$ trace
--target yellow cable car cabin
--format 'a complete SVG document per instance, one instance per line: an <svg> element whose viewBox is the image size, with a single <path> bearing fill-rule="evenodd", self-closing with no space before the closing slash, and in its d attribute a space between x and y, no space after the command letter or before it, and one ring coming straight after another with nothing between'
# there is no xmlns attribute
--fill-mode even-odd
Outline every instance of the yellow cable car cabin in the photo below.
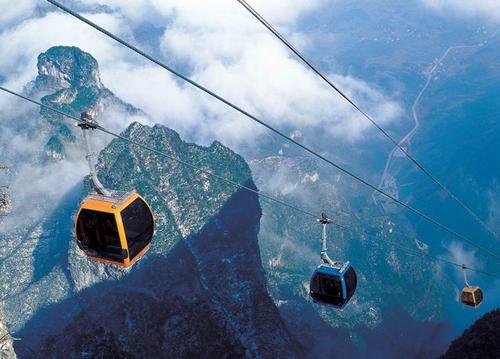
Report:
<svg viewBox="0 0 500 359"><path fill-rule="evenodd" d="M100 127L89 113L82 113L79 125L83 133L87 149L86 157L89 165L91 182L95 193L87 197L82 203L76 217L75 226L76 241L80 249L84 251L86 255L95 260L125 267L130 267L146 253L149 248L154 232L154 218L151 210L143 198L134 192L124 194L106 189L101 183L97 176L90 139L89 132Z"/></svg>
<svg viewBox="0 0 500 359"><path fill-rule="evenodd" d="M463 272L465 285L461 293L460 299L463 304L471 307L476 308L482 303L483 299L483 293L479 286L471 286L468 281L466 272L469 268L463 263L461 267Z"/></svg>
<svg viewBox="0 0 500 359"><path fill-rule="evenodd" d="M461 302L465 305L475 308L476 308L482 303L483 299L483 294L482 290L478 287L473 287L467 286L463 288L461 295Z"/></svg>
<svg viewBox="0 0 500 359"><path fill-rule="evenodd" d="M113 195L109 196L97 195L90 195L83 201L76 217L75 229L77 244L88 256L95 260L125 267L130 267L148 251L154 232L154 218L151 210L143 198L133 191L122 196Z"/></svg>

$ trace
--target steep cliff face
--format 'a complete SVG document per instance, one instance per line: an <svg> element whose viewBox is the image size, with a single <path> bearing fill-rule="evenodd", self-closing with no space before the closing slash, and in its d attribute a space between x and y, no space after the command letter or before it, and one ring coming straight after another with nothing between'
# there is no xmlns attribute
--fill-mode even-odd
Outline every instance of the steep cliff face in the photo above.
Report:
<svg viewBox="0 0 500 359"><path fill-rule="evenodd" d="M6 246L0 256L0 294L5 306L7 323L23 340L15 343L19 357L79 357L83 356L118 357L293 357L301 352L299 346L288 332L267 292L257 241L261 211L257 197L176 162L114 140L99 154L98 175L107 187L122 190L136 189L151 204L156 220L156 232L150 252L131 269L122 269L90 261L73 242L73 217L81 200L88 192L88 182L76 185L56 203L41 200L37 214L1 230L0 235ZM52 105L74 114L84 110L92 112L106 125L106 119L100 117L109 107L122 102L113 97L112 102L99 78L95 60L78 50L58 47L39 57L39 75L30 91L41 93ZM177 133L163 126L147 127L134 122L122 135L141 143L146 143L172 156L195 164L201 168L255 188L249 167L241 157L216 141L209 148L183 142ZM65 127L50 112L41 111L48 125L41 137L57 136L63 156L50 156L52 162L68 163L72 157L68 149L78 148L78 140L69 126ZM124 105L124 110L136 111L132 106ZM91 94L79 99L79 93Z"/></svg>
<svg viewBox="0 0 500 359"><path fill-rule="evenodd" d="M80 292L76 297L48 309L35 318L27 327L39 333L47 319L59 313L73 312L67 326L60 322L49 338L44 340L36 355L43 358L52 355L56 357L80 357L82 351L89 353L90 357L104 354L125 357L204 357L208 358L265 357L294 357L300 350L283 325L276 308L266 291L258 253L257 234L260 215L260 206L254 195L236 191L209 221L185 239L176 243L168 253L149 254L129 275L114 283L103 283Z"/></svg>
<svg viewBox="0 0 500 359"><path fill-rule="evenodd" d="M39 74L35 80L35 84L37 88L47 91L56 92L65 89L72 89L77 90L83 88L88 88L103 89L104 87L101 81L97 62L90 54L83 52L78 48L74 47L57 46L51 48L46 52L39 55L37 66Z"/></svg>
<svg viewBox="0 0 500 359"><path fill-rule="evenodd" d="M285 327L274 304L267 293L257 240L261 212L257 195L226 186L225 182L201 175L196 171L114 140L101 154L99 161L99 174L108 187L126 190L136 188L151 204L157 220L157 230L150 253L131 270L124 270L90 261L71 243L68 251L70 276L74 294L36 314L20 333L26 340L19 344L20 353L40 356L79 357L83 350L93 356L105 353L127 357L186 357L192 355L210 357L293 357L301 350ZM162 126L148 127L134 123L122 135L142 143L152 143L158 149L190 162L197 159L200 167L255 188L248 168L242 158L218 143L206 148L183 142L176 133Z"/></svg>
<svg viewBox="0 0 500 359"><path fill-rule="evenodd" d="M458 338L452 342L448 350L441 358L446 359L470 358L473 359L491 359L500 357L500 308L486 314L478 320Z"/></svg>
<svg viewBox="0 0 500 359"><path fill-rule="evenodd" d="M38 56L38 75L29 87L30 95L40 97L42 103L64 111L75 116L79 117L81 112L85 111L93 115L101 114L104 110L128 113L140 113L139 110L117 98L112 92L103 85L100 78L98 63L91 55L75 47L55 46ZM50 126L45 145L45 153L49 160L60 160L67 156L66 145L76 140L73 129L62 116L46 109L42 108L40 112Z"/></svg>

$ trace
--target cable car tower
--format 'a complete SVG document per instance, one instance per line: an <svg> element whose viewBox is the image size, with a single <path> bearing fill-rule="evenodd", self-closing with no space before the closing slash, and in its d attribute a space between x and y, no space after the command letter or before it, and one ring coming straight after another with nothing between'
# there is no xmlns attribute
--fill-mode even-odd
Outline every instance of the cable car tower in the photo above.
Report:
<svg viewBox="0 0 500 359"><path fill-rule="evenodd" d="M93 193L84 199L77 214L75 225L76 241L79 247L86 255L95 260L124 267L130 267L148 251L154 232L154 218L150 208L143 198L134 191L125 193L106 189L99 180L97 176L90 138L90 132L99 128L99 124L88 113L82 113L79 125L83 133L86 145L86 156L89 166L91 182L93 187Z"/></svg>
<svg viewBox="0 0 500 359"><path fill-rule="evenodd" d="M344 263L331 260L327 253L327 226L333 222L323 213L321 218L316 220L322 225L323 229L321 241L321 250L320 254L321 262L312 275L310 282L310 295L315 303L329 305L339 309L344 308L354 294L357 286L357 277L355 272L349 261Z"/></svg>

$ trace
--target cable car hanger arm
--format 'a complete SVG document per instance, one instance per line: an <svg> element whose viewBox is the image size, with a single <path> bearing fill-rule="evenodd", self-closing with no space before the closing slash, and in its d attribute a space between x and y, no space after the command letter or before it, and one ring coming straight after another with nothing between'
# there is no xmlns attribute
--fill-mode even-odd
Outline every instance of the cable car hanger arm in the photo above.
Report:
<svg viewBox="0 0 500 359"><path fill-rule="evenodd" d="M317 219L317 220L322 226L321 251L320 253L321 259L325 264L334 265L334 263L329 257L327 253L328 248L327 241L327 225L331 224L333 222L326 216L323 212L321 218Z"/></svg>
<svg viewBox="0 0 500 359"><path fill-rule="evenodd" d="M462 267L463 272L464 280L466 287L470 287L470 284L469 284L467 276L466 271L468 268L464 265L466 264L462 264L461 269Z"/></svg>
<svg viewBox="0 0 500 359"><path fill-rule="evenodd" d="M90 173L91 179L94 187L97 192L102 195L106 196L110 196L111 192L104 187L100 181L97 176L95 165L95 155L92 149L89 133L89 131L95 130L99 127L98 123L87 113L82 113L81 118L81 122L77 126L81 128L85 140L86 146L86 158L88 162Z"/></svg>

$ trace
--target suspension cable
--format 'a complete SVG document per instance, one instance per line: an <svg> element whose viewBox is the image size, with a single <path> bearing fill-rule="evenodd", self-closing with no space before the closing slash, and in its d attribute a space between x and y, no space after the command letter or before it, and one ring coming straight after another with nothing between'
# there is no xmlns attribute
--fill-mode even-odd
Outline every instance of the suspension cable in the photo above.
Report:
<svg viewBox="0 0 500 359"><path fill-rule="evenodd" d="M377 238L377 240L393 246L398 250L409 255L415 256L445 263L454 266L458 268L464 268L471 271L487 276L496 278L498 276L494 273L472 268L466 265L458 263L439 256L435 256L427 253L423 253L403 246L390 240L383 238ZM366 237L367 233L364 231L358 230L358 233L364 234Z"/></svg>
<svg viewBox="0 0 500 359"><path fill-rule="evenodd" d="M96 129L141 148L161 156L168 158L188 167L192 168L198 171L248 191L254 193L263 198L287 207L306 215L316 219L321 217L321 215L298 207L271 196L262 193L252 188L239 183L228 178L224 177L203 169L174 156L169 155L166 153L155 149L110 131L100 125L96 125ZM13 95L51 111L80 123L85 123L82 119L45 104L1 86L0 85L0 90ZM348 227L335 223L339 228L348 229Z"/></svg>
<svg viewBox="0 0 500 359"><path fill-rule="evenodd" d="M274 27L256 10L244 0L236 0L254 17L263 25L289 49L305 64L331 88L343 98L375 127L393 144L403 153L405 157L409 160L423 173L428 177L453 200L457 203L484 229L495 238L498 238L497 234L466 204L452 192L428 170L414 157L395 139L369 115L364 111L315 66L298 50Z"/></svg>
<svg viewBox="0 0 500 359"><path fill-rule="evenodd" d="M161 67L223 103L263 126L276 134L337 169L375 191L445 231L457 238L460 239L500 260L500 256L488 248L476 244L473 240L443 224L421 211L407 204L360 177L329 159L292 138L229 101L184 75L175 70L126 41L115 35L74 11L54 0L45 0L109 37L145 58Z"/></svg>
<svg viewBox="0 0 500 359"><path fill-rule="evenodd" d="M307 210L278 199L269 195L264 194L256 189L246 186L228 178L203 169L197 166L169 154L110 131L98 124L95 128L100 131L138 147L174 161L225 182L255 194L259 197L267 201L276 203L311 217L317 220L323 217L323 214L319 215ZM378 238L378 240L389 244L397 248L401 251L411 255L423 257L458 267L464 268L477 273L493 277L498 277L498 275L469 267L440 257L418 252L400 245L384 238ZM82 119L45 104L1 86L0 90L22 99L36 105L49 110L80 123L85 123ZM351 232L370 237L370 234L363 230L355 228L332 221L331 223L337 227Z"/></svg>

